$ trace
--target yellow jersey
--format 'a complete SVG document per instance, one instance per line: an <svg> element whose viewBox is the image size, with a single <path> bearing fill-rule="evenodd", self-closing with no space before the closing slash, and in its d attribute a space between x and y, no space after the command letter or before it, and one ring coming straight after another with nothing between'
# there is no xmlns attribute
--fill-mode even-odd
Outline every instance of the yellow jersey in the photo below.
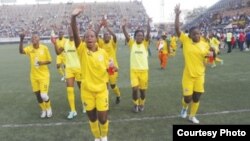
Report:
<svg viewBox="0 0 250 141"><path fill-rule="evenodd" d="M66 42L66 38L63 37L60 41L59 37L57 40L56 38L56 43L59 48L64 46L65 42ZM57 55L57 57L61 57L64 58L64 53L63 52L59 55Z"/></svg>
<svg viewBox="0 0 250 141"><path fill-rule="evenodd" d="M177 46L177 37L176 36L172 36L170 40L170 45L172 48L172 49L176 50Z"/></svg>
<svg viewBox="0 0 250 141"><path fill-rule="evenodd" d="M66 62L65 64L67 68L80 68L80 63L77 51L75 46L74 41L69 41L71 40L67 39L66 38L65 43L63 47L64 51L65 62Z"/></svg>
<svg viewBox="0 0 250 141"><path fill-rule="evenodd" d="M107 54L106 51L105 51L99 47L98 46L97 51L93 52L88 49L86 45L86 43L81 42L77 50L79 57L81 67L82 81L82 88L92 92L100 92L105 90L106 88L107 90L108 74L107 69L108 67L109 59Z"/></svg>
<svg viewBox="0 0 250 141"><path fill-rule="evenodd" d="M114 61L114 65L118 68L118 64L116 55L117 51L117 42L116 44L112 38L108 43L103 42L105 41L104 40L99 38L98 41L98 45L99 43L100 48L104 49L107 53L109 58L113 60Z"/></svg>
<svg viewBox="0 0 250 141"><path fill-rule="evenodd" d="M166 41L162 39L160 39L158 43L158 50L164 54L168 54L168 48L167 41Z"/></svg>
<svg viewBox="0 0 250 141"><path fill-rule="evenodd" d="M49 76L49 70L47 65L44 65L38 66L37 62L40 61L51 61L51 56L49 51L46 45L39 44L39 48L36 49L32 46L34 45L28 45L28 46L24 48L24 52L30 59L31 72L30 73L31 78L40 79L47 79Z"/></svg>
<svg viewBox="0 0 250 141"><path fill-rule="evenodd" d="M180 38L181 43L182 41L183 47L183 53L185 61L184 74L186 74L192 77L197 77L204 76L205 72L205 58L209 53L209 45L203 41L202 40L197 43L195 43L187 36L183 33L181 33Z"/></svg>
<svg viewBox="0 0 250 141"><path fill-rule="evenodd" d="M148 48L149 42L145 40L140 44L138 44L132 39L130 39L128 43L128 45L130 48L130 69L133 70L148 70Z"/></svg>
<svg viewBox="0 0 250 141"><path fill-rule="evenodd" d="M219 51L219 48L220 42L217 38L213 37L209 40L209 42L211 47L214 48L216 53L220 52Z"/></svg>

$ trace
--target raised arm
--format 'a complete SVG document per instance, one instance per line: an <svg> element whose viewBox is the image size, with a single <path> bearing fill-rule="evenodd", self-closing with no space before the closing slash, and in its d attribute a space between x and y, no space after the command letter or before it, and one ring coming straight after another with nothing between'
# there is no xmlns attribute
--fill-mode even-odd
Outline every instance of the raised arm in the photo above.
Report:
<svg viewBox="0 0 250 141"><path fill-rule="evenodd" d="M181 33L180 28L180 24L179 17L181 12L180 9L180 4L177 4L175 8L175 28L177 36L180 37Z"/></svg>
<svg viewBox="0 0 250 141"><path fill-rule="evenodd" d="M115 43L117 42L117 38L113 31L112 31L108 25L105 26L107 30L112 36Z"/></svg>
<svg viewBox="0 0 250 141"><path fill-rule="evenodd" d="M150 29L151 31L150 22L153 20L150 18L148 19L147 28L147 33L145 37L145 40L148 41L150 40Z"/></svg>
<svg viewBox="0 0 250 141"><path fill-rule="evenodd" d="M96 30L97 38L98 36L100 31L103 25L103 19L99 24Z"/></svg>
<svg viewBox="0 0 250 141"><path fill-rule="evenodd" d="M23 49L23 43L25 35L24 33L20 33L19 38L20 36L19 49L19 53L21 54L25 54L24 50Z"/></svg>
<svg viewBox="0 0 250 141"><path fill-rule="evenodd" d="M71 17L71 25L74 38L75 46L78 47L80 45L81 41L80 37L79 36L79 32L77 26L76 18L83 10L83 8L77 8L73 10Z"/></svg>
<svg viewBox="0 0 250 141"><path fill-rule="evenodd" d="M130 37L126 30L126 20L124 19L122 23L122 29L127 42L129 41Z"/></svg>

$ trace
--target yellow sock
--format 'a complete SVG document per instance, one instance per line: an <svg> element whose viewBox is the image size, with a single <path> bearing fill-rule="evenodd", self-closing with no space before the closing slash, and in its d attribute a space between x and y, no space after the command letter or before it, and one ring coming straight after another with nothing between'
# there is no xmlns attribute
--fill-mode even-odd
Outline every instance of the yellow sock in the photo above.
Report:
<svg viewBox="0 0 250 141"><path fill-rule="evenodd" d="M119 87L115 86L115 89L114 87L113 92L117 95L115 96L120 97L120 92Z"/></svg>
<svg viewBox="0 0 250 141"><path fill-rule="evenodd" d="M184 98L182 98L182 105L184 109L188 109L188 105L190 105L184 101Z"/></svg>
<svg viewBox="0 0 250 141"><path fill-rule="evenodd" d="M43 102L45 103L45 107L46 109L50 109L51 107L51 103L49 99L47 102Z"/></svg>
<svg viewBox="0 0 250 141"><path fill-rule="evenodd" d="M39 105L42 111L45 111L46 109L45 102L41 102L43 103L39 103Z"/></svg>
<svg viewBox="0 0 250 141"><path fill-rule="evenodd" d="M147 99L141 99L140 97L139 101L139 105L144 105L146 100Z"/></svg>
<svg viewBox="0 0 250 141"><path fill-rule="evenodd" d="M135 100L133 100L134 105L139 105L139 99Z"/></svg>
<svg viewBox="0 0 250 141"><path fill-rule="evenodd" d="M92 133L93 134L95 138L100 138L101 137L99 125L98 126L99 123L97 119L95 122L93 122L89 121L90 126Z"/></svg>
<svg viewBox="0 0 250 141"><path fill-rule="evenodd" d="M192 102L191 105L190 111L190 115L191 117L195 116L198 110L199 106L199 102L195 103L196 102Z"/></svg>
<svg viewBox="0 0 250 141"><path fill-rule="evenodd" d="M108 120L105 124L100 124L101 137L103 137L107 136L108 132L109 122Z"/></svg>
<svg viewBox="0 0 250 141"><path fill-rule="evenodd" d="M220 62L223 60L221 59L217 57L216 57L215 61Z"/></svg>
<svg viewBox="0 0 250 141"><path fill-rule="evenodd" d="M76 111L75 106L75 101L74 88L72 87L67 87L67 96L69 104L71 111Z"/></svg>
<svg viewBox="0 0 250 141"><path fill-rule="evenodd" d="M62 68L63 67L60 67L57 69L60 75L64 76L64 72Z"/></svg>

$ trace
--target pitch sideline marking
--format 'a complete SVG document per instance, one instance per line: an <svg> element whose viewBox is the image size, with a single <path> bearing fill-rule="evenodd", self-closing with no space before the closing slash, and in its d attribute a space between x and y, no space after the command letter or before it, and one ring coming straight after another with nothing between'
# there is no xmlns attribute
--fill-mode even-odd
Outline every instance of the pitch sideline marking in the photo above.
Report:
<svg viewBox="0 0 250 141"><path fill-rule="evenodd" d="M0 128L18 128L35 127L39 127L56 126L69 125L73 125L88 124L88 122L82 122L78 121L80 122L64 122L46 123L40 123L22 124L4 124L0 125ZM141 121L151 120L164 119L171 119L176 118L181 116L177 115L171 115L169 116L162 116L148 117L134 118L120 119L114 120L110 120L110 122L114 122L115 123L120 122L124 122ZM226 111L216 112L206 113L200 114L196 114L199 116L203 116L218 115L234 113L250 112L250 109L243 109L239 110Z"/></svg>

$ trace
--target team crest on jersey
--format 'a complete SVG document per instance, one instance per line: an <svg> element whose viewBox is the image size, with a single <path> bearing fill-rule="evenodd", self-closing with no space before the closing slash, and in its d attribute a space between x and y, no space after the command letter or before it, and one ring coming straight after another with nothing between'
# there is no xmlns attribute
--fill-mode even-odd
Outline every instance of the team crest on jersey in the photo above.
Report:
<svg viewBox="0 0 250 141"><path fill-rule="evenodd" d="M44 51L42 49L40 52L40 55L43 55L44 53Z"/></svg>
<svg viewBox="0 0 250 141"><path fill-rule="evenodd" d="M104 59L103 55L99 55L98 59L99 61L103 61Z"/></svg>

